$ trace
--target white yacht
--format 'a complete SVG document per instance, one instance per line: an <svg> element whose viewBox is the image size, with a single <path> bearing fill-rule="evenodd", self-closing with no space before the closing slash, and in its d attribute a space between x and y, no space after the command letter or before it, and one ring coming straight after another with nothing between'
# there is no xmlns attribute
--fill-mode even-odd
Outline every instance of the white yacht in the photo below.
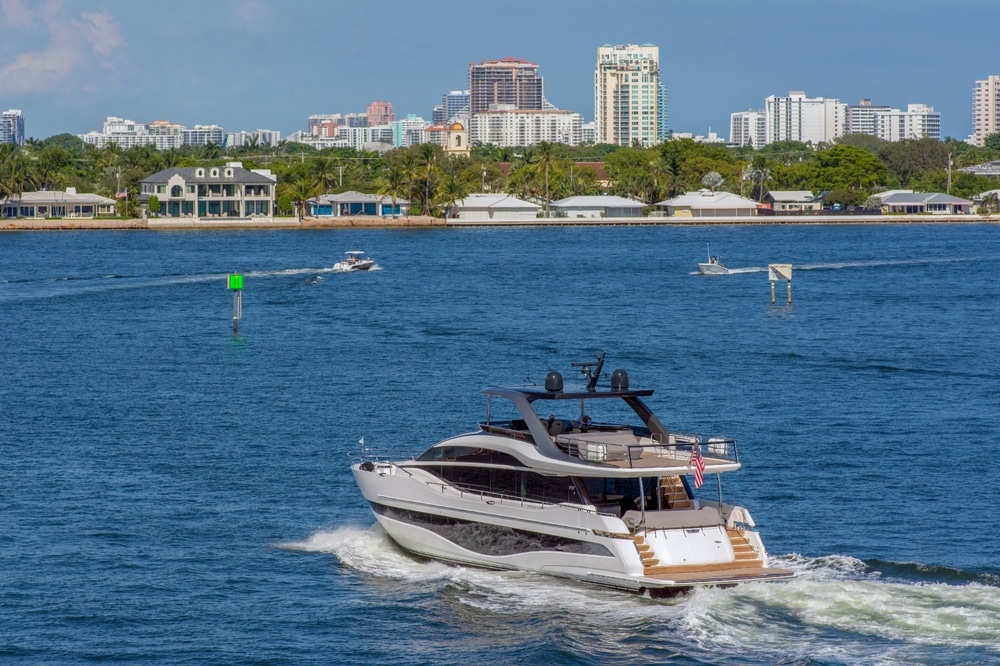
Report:
<svg viewBox="0 0 1000 666"><path fill-rule="evenodd" d="M363 251L347 251L348 258L333 265L333 270L338 271L358 271L371 269L374 265L374 261L370 258L365 256Z"/></svg>
<svg viewBox="0 0 1000 666"><path fill-rule="evenodd" d="M384 530L402 549L434 559L489 568L534 571L657 596L669 596L699 586L726 586L744 582L793 578L794 572L770 566L766 550L747 509L722 501L722 474L741 468L734 440L668 430L643 402L654 391L630 388L628 374L620 369L610 374L610 387L599 387L604 354L595 361L572 364L582 369L585 385L568 391L559 372L548 372L544 387L486 388L486 417L477 430L442 441L412 460L392 462L366 458L351 466L355 480Z"/></svg>

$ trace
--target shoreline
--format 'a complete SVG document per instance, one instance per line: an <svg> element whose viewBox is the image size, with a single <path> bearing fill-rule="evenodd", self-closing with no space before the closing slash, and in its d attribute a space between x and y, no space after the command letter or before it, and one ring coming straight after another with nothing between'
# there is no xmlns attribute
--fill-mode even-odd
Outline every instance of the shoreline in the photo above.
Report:
<svg viewBox="0 0 1000 666"><path fill-rule="evenodd" d="M357 217L347 218L273 218L221 220L217 219L166 219L162 218L129 220L113 219L0 219L0 231L89 230L161 230L336 229L501 227L580 226L738 226L801 225L938 224L1000 224L1000 215L933 215L881 215L873 216L815 215L691 218L662 217L624 218L540 218L520 220L450 220L421 216L393 218Z"/></svg>

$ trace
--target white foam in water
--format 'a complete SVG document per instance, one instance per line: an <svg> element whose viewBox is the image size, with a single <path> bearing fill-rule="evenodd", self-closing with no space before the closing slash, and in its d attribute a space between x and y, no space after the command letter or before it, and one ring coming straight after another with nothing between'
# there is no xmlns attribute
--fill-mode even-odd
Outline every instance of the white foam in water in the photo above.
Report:
<svg viewBox="0 0 1000 666"><path fill-rule="evenodd" d="M346 527L315 533L303 542L280 544L280 548L333 554L348 568L373 576L423 583L433 579L459 588L457 602L497 615L556 614L586 625L644 627L674 644L679 641L700 650L726 650L756 658L772 657L891 664L911 663L913 655L906 653L905 645L933 651L936 646L1000 650L1000 588L977 585L914 584L884 581L854 557L838 556L807 558L794 554L771 558L774 566L794 569L800 576L793 581L749 583L732 588L703 588L674 600L653 601L641 596L532 573L502 572L450 565L412 558L394 546L378 525L367 527Z"/></svg>
<svg viewBox="0 0 1000 666"><path fill-rule="evenodd" d="M277 544L279 548L307 552L328 553L334 555L346 566L362 573L394 579L409 579L415 581L441 578L449 574L451 568L444 564L432 561L423 561L409 556L395 547L382 529L377 524L370 527L341 527L331 531L321 531L311 535L306 541Z"/></svg>
<svg viewBox="0 0 1000 666"><path fill-rule="evenodd" d="M913 654L896 653L902 645L917 645L933 651L934 646L991 649L1000 649L1000 588L977 585L916 584L888 582L866 571L865 564L855 558L832 556L811 559L794 556L773 559L773 565L795 569L801 576L785 583L753 583L726 590L700 589L687 603L686 625L692 635L719 648L744 649L752 645L754 652L822 660L823 655L839 661L890 664L912 663ZM822 634L837 634L836 649L828 648ZM859 637L853 642L842 638L853 635ZM803 628L809 628L808 635L803 635Z"/></svg>

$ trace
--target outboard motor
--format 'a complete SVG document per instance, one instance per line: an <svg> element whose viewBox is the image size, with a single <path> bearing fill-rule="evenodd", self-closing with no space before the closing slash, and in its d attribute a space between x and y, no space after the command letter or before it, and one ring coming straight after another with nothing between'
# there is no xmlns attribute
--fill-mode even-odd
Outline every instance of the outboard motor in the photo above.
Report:
<svg viewBox="0 0 1000 666"><path fill-rule="evenodd" d="M545 382L545 390L550 392L557 393L563 391L563 379L561 374L556 371L551 371L546 375Z"/></svg>
<svg viewBox="0 0 1000 666"><path fill-rule="evenodd" d="M629 380L628 373L622 369L615 369L611 376L611 389L617 391L624 391L629 389Z"/></svg>

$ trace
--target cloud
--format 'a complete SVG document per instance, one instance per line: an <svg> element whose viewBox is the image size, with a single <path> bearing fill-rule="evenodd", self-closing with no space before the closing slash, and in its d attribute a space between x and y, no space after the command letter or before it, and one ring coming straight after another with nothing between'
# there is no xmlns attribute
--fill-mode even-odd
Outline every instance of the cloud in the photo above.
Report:
<svg viewBox="0 0 1000 666"><path fill-rule="evenodd" d="M271 10L258 0L244 0L237 4L234 11L235 15L241 19L249 23L254 23L267 20L271 15Z"/></svg>
<svg viewBox="0 0 1000 666"><path fill-rule="evenodd" d="M17 53L13 57L0 60L0 79L6 92L12 94L45 93L80 88L80 83L95 66L108 70L114 69L113 54L127 45L117 22L109 13L83 11L77 16L68 15L61 1L49 2L37 9L29 9L22 0L0 0L4 25L27 32L35 43L43 41L46 32L49 42L42 49Z"/></svg>
<svg viewBox="0 0 1000 666"><path fill-rule="evenodd" d="M110 56L115 49L124 47L128 44L121 35L118 24L108 12L89 12L83 11L80 20L75 20L71 23L90 44L94 54L104 56Z"/></svg>
<svg viewBox="0 0 1000 666"><path fill-rule="evenodd" d="M3 20L2 24L4 28L27 29L33 27L35 21L31 10L27 8L22 0L0 0L0 12Z"/></svg>

